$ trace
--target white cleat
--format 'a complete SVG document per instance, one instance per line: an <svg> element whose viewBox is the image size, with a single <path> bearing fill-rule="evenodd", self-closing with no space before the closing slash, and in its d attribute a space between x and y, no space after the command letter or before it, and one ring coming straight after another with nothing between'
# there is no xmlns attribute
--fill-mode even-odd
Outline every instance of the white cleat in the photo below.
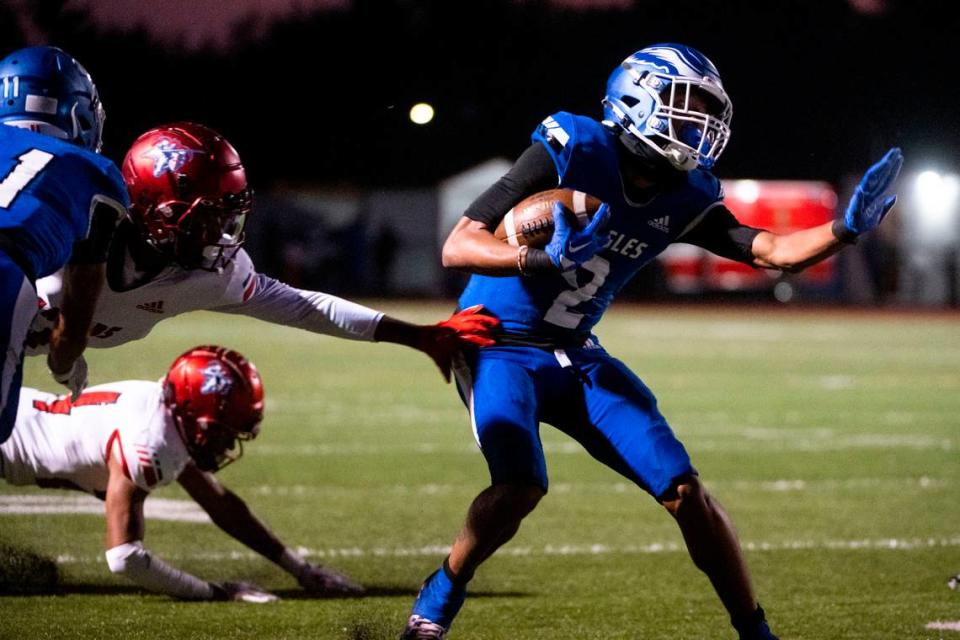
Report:
<svg viewBox="0 0 960 640"><path fill-rule="evenodd" d="M405 629L399 640L444 640L447 631L444 627L416 614L412 614L408 620Z"/></svg>
<svg viewBox="0 0 960 640"><path fill-rule="evenodd" d="M949 578L947 582L948 587L953 590L958 590L960 587L960 574L958 574Z"/></svg>

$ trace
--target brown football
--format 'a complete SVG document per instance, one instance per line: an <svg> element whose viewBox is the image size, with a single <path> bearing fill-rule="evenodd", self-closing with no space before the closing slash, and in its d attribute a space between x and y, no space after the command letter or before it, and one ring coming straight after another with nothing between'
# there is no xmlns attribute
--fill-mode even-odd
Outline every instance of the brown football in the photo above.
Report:
<svg viewBox="0 0 960 640"><path fill-rule="evenodd" d="M495 237L514 246L526 245L536 248L543 248L551 240L554 225L552 211L554 203L561 202L568 211L574 214L577 226L581 228L588 223L602 203L599 199L582 192L569 189L553 189L529 196L512 208L504 217L494 231Z"/></svg>

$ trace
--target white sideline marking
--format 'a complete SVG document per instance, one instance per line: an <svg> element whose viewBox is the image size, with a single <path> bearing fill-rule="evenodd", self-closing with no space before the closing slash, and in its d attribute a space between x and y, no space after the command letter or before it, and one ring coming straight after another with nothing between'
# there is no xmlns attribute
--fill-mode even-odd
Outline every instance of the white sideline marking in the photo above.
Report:
<svg viewBox="0 0 960 640"><path fill-rule="evenodd" d="M104 503L94 497L85 495L71 496L43 495L0 495L0 515L67 514L86 514L103 516L104 512ZM193 501L158 498L150 498L144 504L145 517L149 519L198 523L209 523L210 519L204 511Z"/></svg>
<svg viewBox="0 0 960 640"><path fill-rule="evenodd" d="M960 547L960 535L949 538L938 538L839 540L800 540L776 542L747 541L742 544L743 548L750 551L837 550L874 550L907 551L919 549L950 547ZM685 546L675 540L641 545L611 545L600 543L548 544L541 547L523 546L508 546L497 551L498 556L557 556L640 555L685 552ZM342 558L441 557L451 552L448 545L435 544L416 547L371 547L315 548L299 547L294 550L302 557L323 559ZM206 561L231 561L256 559L261 556L250 551L231 551L227 552L204 552L163 555L167 559L173 561L201 560ZM97 563L102 561L102 556L75 556L65 552L57 557L57 562L62 564L81 563Z"/></svg>
<svg viewBox="0 0 960 640"><path fill-rule="evenodd" d="M935 621L927 624L925 629L935 630L960 631L960 621Z"/></svg>

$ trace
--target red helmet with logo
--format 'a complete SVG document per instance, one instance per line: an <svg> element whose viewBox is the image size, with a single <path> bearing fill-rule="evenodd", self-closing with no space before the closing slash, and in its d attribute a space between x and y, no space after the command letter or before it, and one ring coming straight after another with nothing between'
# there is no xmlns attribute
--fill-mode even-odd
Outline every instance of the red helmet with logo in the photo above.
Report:
<svg viewBox="0 0 960 640"><path fill-rule="evenodd" d="M156 249L187 269L219 270L227 265L242 244L245 218L251 209L252 196L240 158L233 146L220 134L202 125L184 122L160 126L141 135L128 150L122 165L122 172L131 197L131 217L145 240Z"/></svg>
<svg viewBox="0 0 960 640"><path fill-rule="evenodd" d="M164 401L191 456L199 468L206 471L216 471L242 456L242 442L255 438L258 433L264 406L262 381L255 367L237 352L219 346L200 346L186 352L176 359L162 382Z"/></svg>

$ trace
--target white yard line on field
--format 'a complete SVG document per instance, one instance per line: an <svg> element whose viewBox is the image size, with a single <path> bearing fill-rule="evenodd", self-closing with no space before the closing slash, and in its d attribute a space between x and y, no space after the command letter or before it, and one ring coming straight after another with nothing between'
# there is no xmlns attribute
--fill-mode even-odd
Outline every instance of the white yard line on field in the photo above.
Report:
<svg viewBox="0 0 960 640"><path fill-rule="evenodd" d="M934 621L926 624L926 629L935 630L956 631L960 632L960 621Z"/></svg>
<svg viewBox="0 0 960 640"><path fill-rule="evenodd" d="M800 540L772 542L764 541L745 541L742 546L745 550L760 552L805 550L846 550L850 551L869 550L908 551L933 548L960 547L960 535L948 538L876 539L846 540ZM637 545L614 545L599 543L549 544L542 546L507 546L497 552L499 556L570 556L637 555L686 552L681 542L669 541ZM436 557L442 557L450 552L450 546L439 544L412 547L369 547L315 548L297 547L297 553L306 558L324 559L341 558ZM261 557L250 551L206 551L202 552L164 555L170 561L228 561L251 560ZM77 556L67 553L57 555L57 562L63 564L85 564L102 562L102 556Z"/></svg>
<svg viewBox="0 0 960 640"><path fill-rule="evenodd" d="M689 449L694 452L700 451L741 453L747 448L754 453L777 452L820 452L860 450L899 449L954 451L958 443L952 438L934 435L869 433L823 437L814 432L806 432L799 430L784 431L751 429L745 433L742 429L740 437L708 438L691 437ZM351 443L347 444L326 443L291 445L255 444L257 456L380 456L386 454L465 454L478 452L475 444L408 443L392 445ZM578 442L543 442L543 449L548 455L589 455Z"/></svg>
<svg viewBox="0 0 960 640"><path fill-rule="evenodd" d="M0 495L0 515L67 514L86 514L102 516L104 512L104 503L94 497L85 495L68 496L64 495L28 495ZM209 516L193 501L158 498L150 498L144 504L144 512L147 519L200 523L210 523Z"/></svg>
<svg viewBox="0 0 960 640"><path fill-rule="evenodd" d="M750 480L706 480L707 486L713 490L729 491L783 493L798 492L828 492L849 490L858 491L867 489L904 490L914 489L933 490L951 487L954 483L949 479L924 476L899 478L867 477L862 478L805 480L800 479ZM251 487L244 492L252 495L290 497L345 495L371 492L371 487L354 487L294 484L290 485L269 484ZM393 495L446 495L460 493L474 494L481 488L482 478L477 483L465 484L453 484L433 483L418 485L391 485L374 489L379 493ZM627 482L598 483L594 482L552 482L549 489L551 494L575 495L603 493L625 494L639 491L637 486Z"/></svg>
<svg viewBox="0 0 960 640"><path fill-rule="evenodd" d="M960 547L960 534L954 537L846 539L805 539L770 541L742 541L743 548L750 551L829 550L881 550L904 551L933 548ZM679 541L665 541L645 544L614 544L598 543L547 544L543 546L509 546L499 551L499 555L530 556L634 555L681 552L685 549ZM92 497L82 496L0 495L0 515L83 514L102 515L103 503ZM440 544L411 547L385 547L297 548L300 554L309 558L367 557L433 557L448 554L450 547ZM146 518L182 522L209 523L208 517L195 503L185 500L154 498L145 502ZM259 557L251 551L188 553L168 556L172 560L245 560ZM75 556L65 552L57 557L57 561L63 563L90 563L103 561L101 556Z"/></svg>
<svg viewBox="0 0 960 640"><path fill-rule="evenodd" d="M946 478L920 476L895 478L872 477L840 479L707 480L706 484L712 491L727 492L734 491L752 493L826 493L840 491L884 490L891 491L919 489L924 490L937 490L952 487L955 482ZM392 496L433 496L463 493L471 495L481 488L482 482L470 484L455 484L433 483L418 485L394 485L378 488L296 484L292 485L259 485L248 488L241 493L254 496L305 498L341 497L375 492ZM103 502L89 495L50 494L0 494L0 515L71 514L104 515ZM152 497L145 501L145 515L149 519L185 522L210 522L209 518L194 501ZM550 485L550 493L557 495L632 494L642 495L639 488L628 482L555 482Z"/></svg>

